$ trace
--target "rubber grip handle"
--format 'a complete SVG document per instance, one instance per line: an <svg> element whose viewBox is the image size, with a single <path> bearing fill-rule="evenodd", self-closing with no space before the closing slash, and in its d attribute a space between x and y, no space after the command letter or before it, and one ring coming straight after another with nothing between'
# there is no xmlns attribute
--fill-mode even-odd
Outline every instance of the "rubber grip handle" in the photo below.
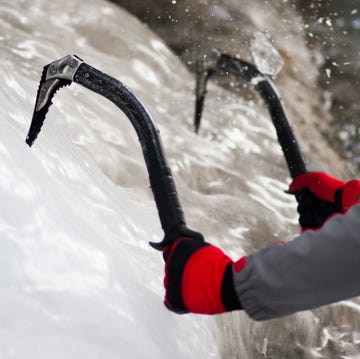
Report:
<svg viewBox="0 0 360 359"><path fill-rule="evenodd" d="M288 123L286 115L282 105L271 83L267 81L263 81L258 83L255 87L265 102L273 122L277 135L278 141L281 147L289 169L290 174L293 179L299 175L307 172L305 163L297 141L289 123Z"/></svg>
<svg viewBox="0 0 360 359"><path fill-rule="evenodd" d="M282 149L290 174L293 179L299 175L307 172L306 165L293 131L289 123L284 109L279 96L275 88L270 79L259 71L256 66L240 59L234 58L226 54L222 54L219 59L218 66L219 71L231 73L238 76L244 77L248 82L253 83L255 88L265 103L267 107L277 134L278 141Z"/></svg>
<svg viewBox="0 0 360 359"><path fill-rule="evenodd" d="M171 171L167 163L159 133L149 113L138 98L122 83L118 80L92 67L85 63L81 64L74 77L74 81L106 98L117 106L129 119L136 131L141 145L150 180L151 187L157 207L158 212L161 224L166 236L177 231L178 228L184 227L185 223L184 215L178 197L175 185Z"/></svg>

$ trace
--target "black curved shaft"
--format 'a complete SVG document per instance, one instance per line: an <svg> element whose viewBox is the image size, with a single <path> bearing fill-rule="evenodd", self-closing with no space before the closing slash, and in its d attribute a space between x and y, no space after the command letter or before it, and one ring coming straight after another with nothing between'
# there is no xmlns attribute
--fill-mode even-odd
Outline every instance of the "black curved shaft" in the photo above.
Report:
<svg viewBox="0 0 360 359"><path fill-rule="evenodd" d="M306 165L297 141L290 125L288 122L286 114L274 87L272 83L269 79L268 81L259 82L255 87L265 102L270 114L273 123L276 130L278 140L281 147L289 169L290 174L293 179L302 174L307 173Z"/></svg>
<svg viewBox="0 0 360 359"><path fill-rule="evenodd" d="M199 129L201 115L206 92L206 84L208 79L215 73L226 74L231 74L242 77L252 83L264 101L269 111L273 123L276 130L278 140L281 147L292 178L296 177L307 172L306 165L301 152L299 146L292 129L287 119L286 114L276 90L270 79L263 74L253 65L247 62L230 56L226 54L217 54L215 51L211 56L217 56L216 61L213 61L210 66L206 67L200 65L197 76L197 80L195 120L195 130Z"/></svg>
<svg viewBox="0 0 360 359"><path fill-rule="evenodd" d="M139 100L124 84L112 77L84 63L81 64L74 77L74 81L91 90L105 97L112 102L124 112L131 122L136 131L141 144L144 157L149 175L150 182L157 207L162 227L165 233L165 237L163 242L151 245L157 249L161 249L168 243L182 235L187 231L183 212L178 197L174 181L169 167L167 163L159 133L149 113Z"/></svg>

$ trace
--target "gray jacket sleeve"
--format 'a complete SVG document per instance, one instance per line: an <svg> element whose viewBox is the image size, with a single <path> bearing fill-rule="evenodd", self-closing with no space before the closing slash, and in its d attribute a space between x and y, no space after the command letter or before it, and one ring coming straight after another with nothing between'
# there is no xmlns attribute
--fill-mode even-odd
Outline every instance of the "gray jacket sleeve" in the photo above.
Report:
<svg viewBox="0 0 360 359"><path fill-rule="evenodd" d="M234 271L234 283L236 292L241 303L248 315L255 320L265 320L278 317L328 304L360 295L360 205L355 205L344 215L337 215L327 221L321 230L315 231L307 231L285 245L272 245L248 256L245 268L238 272Z"/></svg>

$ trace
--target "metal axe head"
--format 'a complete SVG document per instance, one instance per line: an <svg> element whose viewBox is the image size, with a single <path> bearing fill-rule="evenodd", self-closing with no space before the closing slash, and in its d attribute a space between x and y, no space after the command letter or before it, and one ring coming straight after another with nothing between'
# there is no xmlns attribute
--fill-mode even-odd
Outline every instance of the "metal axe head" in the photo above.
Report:
<svg viewBox="0 0 360 359"><path fill-rule="evenodd" d="M43 69L43 71L38 89L33 115L29 130L26 139L26 143L31 147L40 132L53 98L57 90L65 86L70 85L77 70L82 63L82 60L76 56L72 55L68 55L47 65Z"/></svg>

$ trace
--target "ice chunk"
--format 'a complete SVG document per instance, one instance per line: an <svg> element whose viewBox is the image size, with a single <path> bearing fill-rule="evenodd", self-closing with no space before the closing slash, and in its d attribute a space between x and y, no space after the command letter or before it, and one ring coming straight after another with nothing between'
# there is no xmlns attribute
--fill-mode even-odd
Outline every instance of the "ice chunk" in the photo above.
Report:
<svg viewBox="0 0 360 359"><path fill-rule="evenodd" d="M284 63L279 53L273 46L266 36L262 33L258 32L255 36L251 43L250 48L251 53L255 63L259 70L265 74L270 75L275 77L280 71Z"/></svg>
<svg viewBox="0 0 360 359"><path fill-rule="evenodd" d="M221 6L215 5L211 7L209 13L210 11L211 16L217 18L221 20L231 20L232 18L232 17L228 10Z"/></svg>

